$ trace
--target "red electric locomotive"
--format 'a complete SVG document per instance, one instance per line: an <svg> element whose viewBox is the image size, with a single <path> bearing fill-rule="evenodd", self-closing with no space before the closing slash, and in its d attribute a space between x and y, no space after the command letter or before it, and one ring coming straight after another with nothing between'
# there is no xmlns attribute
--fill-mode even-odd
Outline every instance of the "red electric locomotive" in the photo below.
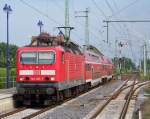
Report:
<svg viewBox="0 0 150 119"><path fill-rule="evenodd" d="M27 105L31 105L33 103L37 103L47 105L52 101L59 101L72 95L77 95L79 92L89 88L90 87L105 81L108 78L112 78L113 65L100 53L96 53L91 50L85 51L84 53L81 51L79 46L72 42L66 43L64 42L64 38L61 36L51 36L44 33L37 37L33 37L30 45L25 47L19 48L17 51L17 63L16 61L17 69L16 79L17 83L17 93L13 95L15 106L19 106L23 104Z"/></svg>

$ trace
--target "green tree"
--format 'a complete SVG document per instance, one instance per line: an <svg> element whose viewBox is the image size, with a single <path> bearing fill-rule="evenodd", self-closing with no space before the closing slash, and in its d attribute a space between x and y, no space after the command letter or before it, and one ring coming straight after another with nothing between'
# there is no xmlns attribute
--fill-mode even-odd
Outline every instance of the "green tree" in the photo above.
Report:
<svg viewBox="0 0 150 119"><path fill-rule="evenodd" d="M6 43L2 43L4 42L0 43L0 67L5 67L6 65L6 45L7 47ZM10 52L10 65L11 67L15 67L16 58L16 54L17 46L15 45L10 44L9 46Z"/></svg>
<svg viewBox="0 0 150 119"><path fill-rule="evenodd" d="M133 70L137 69L136 68L136 65L135 64L132 60L132 59L125 57L119 58L115 57L115 59L114 57L112 61L114 62L116 68L120 63L122 67L122 71L124 72L127 72Z"/></svg>

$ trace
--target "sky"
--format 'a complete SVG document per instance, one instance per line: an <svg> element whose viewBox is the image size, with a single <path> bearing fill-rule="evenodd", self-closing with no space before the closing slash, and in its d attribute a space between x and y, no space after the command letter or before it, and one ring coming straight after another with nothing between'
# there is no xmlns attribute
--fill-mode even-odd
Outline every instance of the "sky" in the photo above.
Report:
<svg viewBox="0 0 150 119"><path fill-rule="evenodd" d="M75 29L71 33L71 39L75 42L81 45L84 45L85 40L85 18L78 18L74 16L81 15L86 15L83 13L77 13L77 11L82 11L88 8L89 10L89 18L90 44L95 46L107 56L111 58L115 56L115 55L119 56L119 49L115 47L115 40L117 44L120 42L126 44L122 49L122 56L132 58L137 63L142 55L142 51L141 48L145 40L149 46L150 30L150 23L109 23L109 43L106 42L106 27L103 26L107 25L102 20L150 20L150 0L69 0L69 14L70 26L73 26ZM40 19L44 25L42 30L51 34L58 34L56 27L60 26L64 26L64 12L65 0L0 0L0 42L6 42L6 14L3 10L4 5L6 4L10 5L13 11L9 14L10 38L10 43L20 46L20 47L29 44L31 40L31 37L39 34L39 28L37 24Z"/></svg>

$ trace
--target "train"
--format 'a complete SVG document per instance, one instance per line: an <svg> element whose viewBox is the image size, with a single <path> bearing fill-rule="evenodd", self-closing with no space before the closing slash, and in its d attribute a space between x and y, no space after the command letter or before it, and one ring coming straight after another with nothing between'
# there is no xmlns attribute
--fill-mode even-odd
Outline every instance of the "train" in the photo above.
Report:
<svg viewBox="0 0 150 119"><path fill-rule="evenodd" d="M23 105L28 105L37 104L48 105L52 102L58 102L63 100L73 95L74 96L78 95L80 92L85 91L95 86L106 82L114 78L113 74L114 66L110 59L105 56L94 46L90 45L83 51L80 46L75 43L71 41L65 43L65 38L61 35L54 36L47 33L42 33L38 36L33 36L30 44L26 46L18 48L16 56L16 86L17 92L13 96L14 103L15 107Z"/></svg>

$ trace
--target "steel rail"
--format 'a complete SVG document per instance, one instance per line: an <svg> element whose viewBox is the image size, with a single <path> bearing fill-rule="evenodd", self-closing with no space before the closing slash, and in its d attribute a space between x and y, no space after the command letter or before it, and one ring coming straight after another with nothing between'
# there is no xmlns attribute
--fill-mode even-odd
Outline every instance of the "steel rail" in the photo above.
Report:
<svg viewBox="0 0 150 119"><path fill-rule="evenodd" d="M122 91L121 89L125 86L130 79L126 80L122 86L105 102L107 103L105 103L92 115L87 119L93 119L97 117L102 111L110 102L112 100L118 96Z"/></svg>
<svg viewBox="0 0 150 119"><path fill-rule="evenodd" d="M129 104L133 94L134 87L136 82L135 83L136 79L134 79L133 86L132 84L131 88L128 93L126 97L125 96L126 101L124 105L120 115L119 118L120 119L125 119L128 108ZM126 100L126 98L127 98L127 99Z"/></svg>
<svg viewBox="0 0 150 119"><path fill-rule="evenodd" d="M133 88L137 85L132 85L132 87L130 91L128 97L127 95L127 99L124 105L123 109L119 118L120 119L125 119L128 108L129 104L130 104L130 100L131 100L134 94L137 89L142 87L143 86L148 84L149 82L150 84L150 81L146 81L146 82L140 84L135 88ZM136 84L136 83L135 82L135 84Z"/></svg>
<svg viewBox="0 0 150 119"><path fill-rule="evenodd" d="M9 112L5 114L0 115L0 119L5 118L16 113L23 111L27 109L26 107L21 107L23 108L19 108L13 111Z"/></svg>
<svg viewBox="0 0 150 119"><path fill-rule="evenodd" d="M25 117L22 119L30 119L39 115L42 114L42 113L47 111L51 109L56 107L57 106L66 102L69 101L74 98L73 96L71 97L66 99L61 102L54 104L51 105L40 110ZM1 115L0 118L1 118L2 115L2 118L4 118L8 116L10 116L14 114L25 110L25 109L29 109L27 108L21 110L19 109L18 109L9 113ZM89 90L81 92L77 95L77 97L82 95L83 94L84 94L94 89L99 87L99 85L91 88L89 88ZM110 82L106 84L112 83Z"/></svg>

